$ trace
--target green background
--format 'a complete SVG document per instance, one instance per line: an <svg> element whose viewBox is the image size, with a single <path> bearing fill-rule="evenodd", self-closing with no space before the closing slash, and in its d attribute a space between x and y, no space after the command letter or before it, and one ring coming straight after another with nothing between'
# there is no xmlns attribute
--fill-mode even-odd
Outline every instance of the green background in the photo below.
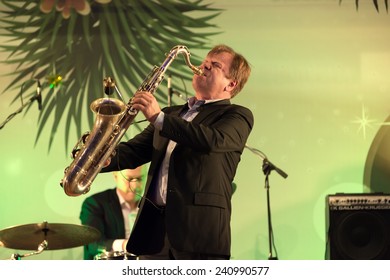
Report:
<svg viewBox="0 0 390 280"><path fill-rule="evenodd" d="M247 144L265 153L271 161L289 175L286 180L273 171L270 177L270 193L274 238L279 260L324 260L326 242L326 196L337 192L356 193L379 191L386 192L389 187L386 179L371 185L371 167L370 158L378 156L387 164L389 156L384 141L387 131L389 113L390 17L381 5L378 13L370 1L361 1L358 12L355 7L355 1L345 0L339 5L339 0L240 0L220 1L209 1L212 7L224 10L213 21L221 33L210 37L211 45L222 43L229 45L241 53L250 61L253 71L246 88L232 102L250 107L255 117L255 125ZM21 225L42 222L80 224L79 217L80 206L85 197L67 197L59 185L64 169L72 161L64 150L63 122L58 123L55 140L48 152L51 129L46 128L35 145L39 112L35 105L27 112L16 116L0 130L0 229ZM238 187L233 199L232 232L232 259L268 259L267 204L261 158L245 149L235 180ZM27 259L82 259L82 247L69 249L45 251ZM10 89L0 96L0 121L4 120L21 106L18 102L11 103L19 89ZM87 196L113 186L112 174L99 174ZM0 84L5 87L12 79L15 66L1 63ZM7 259L14 253L27 253L22 250L0 248L0 259ZM68 133L75 144L80 135L73 130ZM202 58L206 54L206 50L189 50ZM90 129L86 120L79 120L84 132ZM138 130L132 126L126 135L131 138ZM0 61L7 60L7 54L0 52ZM159 65L165 57L163 52L155 64ZM48 89L43 87L42 97L47 97ZM161 89L167 89L164 81ZM177 104L182 102L175 96ZM0 43L6 39L0 36ZM126 93L127 99L133 93ZM88 105L81 110L89 110ZM119 76L116 81L121 85Z"/></svg>

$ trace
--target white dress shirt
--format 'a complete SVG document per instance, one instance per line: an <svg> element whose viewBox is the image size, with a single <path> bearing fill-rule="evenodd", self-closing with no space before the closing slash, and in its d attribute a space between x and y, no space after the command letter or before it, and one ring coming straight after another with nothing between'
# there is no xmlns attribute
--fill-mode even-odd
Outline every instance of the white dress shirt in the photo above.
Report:
<svg viewBox="0 0 390 280"><path fill-rule="evenodd" d="M167 147L166 153L161 165L156 182L157 186L157 190L155 193L154 201L157 205L161 206L165 206L166 204L167 185L168 177L169 163L171 155L177 143L171 140L170 140ZM189 110L181 117L184 119L189 122L190 122L197 116L199 112L197 109L202 105L206 103L210 103L215 102L221 99L215 100L198 100L194 97L192 97L188 100L188 104ZM156 120L154 124L157 129L161 130L163 125L164 113L161 111Z"/></svg>
<svg viewBox="0 0 390 280"><path fill-rule="evenodd" d="M117 252L124 251L123 245L125 240L126 241L127 241L130 235L137 213L138 207L134 208L136 209L131 209L131 208L130 204L125 201L117 189L116 192L118 196L121 207L124 220L125 232L125 239L117 239L113 242L112 247L112 251Z"/></svg>

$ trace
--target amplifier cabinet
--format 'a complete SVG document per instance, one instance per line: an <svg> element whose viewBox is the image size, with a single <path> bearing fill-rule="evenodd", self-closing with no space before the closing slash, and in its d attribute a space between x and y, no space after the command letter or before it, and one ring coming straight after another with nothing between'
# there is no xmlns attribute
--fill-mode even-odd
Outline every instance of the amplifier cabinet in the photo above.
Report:
<svg viewBox="0 0 390 280"><path fill-rule="evenodd" d="M325 259L338 260L342 259L349 260L361 260L390 259L390 194L375 193L371 194L352 194L339 193L326 196L326 250Z"/></svg>

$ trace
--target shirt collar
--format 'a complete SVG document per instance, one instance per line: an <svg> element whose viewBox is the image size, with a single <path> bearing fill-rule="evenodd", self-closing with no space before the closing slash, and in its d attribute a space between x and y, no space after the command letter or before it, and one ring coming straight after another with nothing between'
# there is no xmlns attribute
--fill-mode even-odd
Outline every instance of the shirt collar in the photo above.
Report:
<svg viewBox="0 0 390 280"><path fill-rule="evenodd" d="M188 106L190 110L194 107L194 109L203 105L204 104L213 103L224 99L203 100L199 100L194 96L190 98L189 98L187 102Z"/></svg>
<svg viewBox="0 0 390 280"><path fill-rule="evenodd" d="M130 209L131 209L131 207L129 203L125 201L121 194L120 193L118 189L119 188L116 188L116 192L119 200L119 202L121 206L122 207L126 207Z"/></svg>

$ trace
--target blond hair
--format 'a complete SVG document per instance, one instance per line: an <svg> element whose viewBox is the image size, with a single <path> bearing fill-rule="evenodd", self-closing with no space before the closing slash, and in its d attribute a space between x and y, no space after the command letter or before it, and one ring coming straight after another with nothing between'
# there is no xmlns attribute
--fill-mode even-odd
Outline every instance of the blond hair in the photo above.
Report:
<svg viewBox="0 0 390 280"><path fill-rule="evenodd" d="M227 78L231 79L237 82L237 84L231 93L231 98L237 95L243 88L249 77L251 72L251 68L249 64L245 58L240 54L236 52L230 47L223 44L214 46L209 52L208 55L218 54L224 52L231 54L233 58L230 69Z"/></svg>

